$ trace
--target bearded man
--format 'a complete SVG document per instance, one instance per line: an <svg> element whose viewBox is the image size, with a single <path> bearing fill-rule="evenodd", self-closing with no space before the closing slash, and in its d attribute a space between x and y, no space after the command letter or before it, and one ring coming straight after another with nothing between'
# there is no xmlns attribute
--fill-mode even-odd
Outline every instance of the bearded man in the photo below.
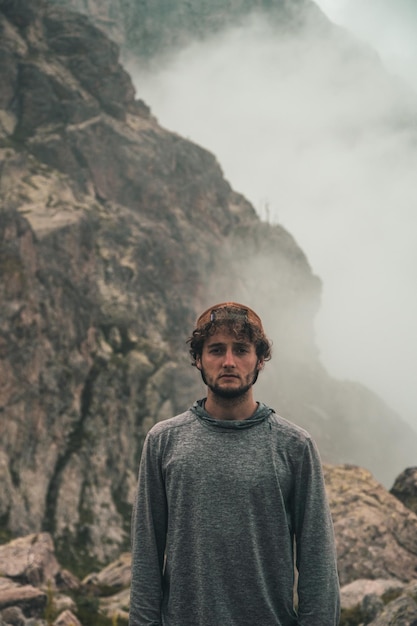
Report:
<svg viewBox="0 0 417 626"><path fill-rule="evenodd" d="M130 626L335 626L339 623L340 603L333 528L325 490L320 458L315 443L306 431L284 419L264 404L254 400L253 386L266 361L271 358L271 346L258 315L248 307L232 301L212 306L200 316L189 340L191 356L207 387L207 397L194 403L185 413L156 424L147 435L140 464L137 495L132 518L132 568Z"/></svg>

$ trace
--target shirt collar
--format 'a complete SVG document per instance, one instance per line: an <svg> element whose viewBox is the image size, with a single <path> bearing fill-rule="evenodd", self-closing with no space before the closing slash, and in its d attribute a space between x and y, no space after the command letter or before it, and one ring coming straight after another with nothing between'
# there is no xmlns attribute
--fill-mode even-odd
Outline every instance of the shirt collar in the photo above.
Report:
<svg viewBox="0 0 417 626"><path fill-rule="evenodd" d="M262 403L258 403L257 409L255 411L249 418L242 420L226 420L214 418L204 409L206 398L202 398L194 403L190 410L202 421L207 424L218 428L231 429L245 429L250 428L264 421L274 410Z"/></svg>

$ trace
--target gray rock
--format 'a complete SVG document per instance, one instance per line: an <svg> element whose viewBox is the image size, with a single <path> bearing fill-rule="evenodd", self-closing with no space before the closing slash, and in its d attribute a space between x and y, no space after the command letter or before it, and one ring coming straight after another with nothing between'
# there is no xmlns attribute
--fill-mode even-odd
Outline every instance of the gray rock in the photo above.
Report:
<svg viewBox="0 0 417 626"><path fill-rule="evenodd" d="M0 578L0 611L6 610L12 607L20 608L23 613L27 616L41 617L46 606L47 602L47 594L41 590L29 585L21 585L6 578Z"/></svg>
<svg viewBox="0 0 417 626"><path fill-rule="evenodd" d="M53 601L53 607L56 612L60 613L66 611L64 610L69 610L76 613L76 604L74 600L69 596L62 594L58 593L54 594Z"/></svg>
<svg viewBox="0 0 417 626"><path fill-rule="evenodd" d="M406 584L396 579L357 579L352 582L341 587L341 606L345 609L350 609L355 607L361 605L366 597L375 597L381 598L394 594L400 595L404 589Z"/></svg>
<svg viewBox="0 0 417 626"><path fill-rule="evenodd" d="M60 568L55 556L54 546L52 538L49 533L39 533L30 535L16 539L6 544L0 546L0 553L1 571L2 575L8 577L37 586L50 582L54 583L57 574Z"/></svg>
<svg viewBox="0 0 417 626"><path fill-rule="evenodd" d="M404 505L412 511L417 514L417 467L409 467L397 477L392 488L391 487L390 493L400 500Z"/></svg>
<svg viewBox="0 0 417 626"><path fill-rule="evenodd" d="M414 580L417 569L417 515L408 509L377 482L369 471L358 467L347 465L342 467L325 467L325 477L334 524L337 548L340 580L342 586L360 579L395 579L404 583ZM367 589L367 593L373 593L374 589Z"/></svg>
<svg viewBox="0 0 417 626"><path fill-rule="evenodd" d="M118 559L99 572L88 575L82 582L85 587L106 590L107 594L111 588L115 592L124 588L129 587L131 578L131 553L122 553Z"/></svg>
<svg viewBox="0 0 417 626"><path fill-rule="evenodd" d="M80 588L80 582L78 578L72 573L65 569L61 569L55 576L55 581L58 589L69 590L76 590Z"/></svg>
<svg viewBox="0 0 417 626"><path fill-rule="evenodd" d="M362 615L365 622L367 624L377 617L384 609L384 603L382 599L376 594L371 593L364 596L360 606Z"/></svg>
<svg viewBox="0 0 417 626"><path fill-rule="evenodd" d="M417 604L411 597L404 595L389 603L380 615L374 620L368 626L417 626Z"/></svg>
<svg viewBox="0 0 417 626"><path fill-rule="evenodd" d="M114 620L120 618L126 621L128 620L130 601L130 589L124 589L123 591L108 597L104 597L100 599L100 611L111 619Z"/></svg>
<svg viewBox="0 0 417 626"><path fill-rule="evenodd" d="M57 619L53 622L53 626L82 626L82 625L75 615L70 611L66 610L57 617Z"/></svg>
<svg viewBox="0 0 417 626"><path fill-rule="evenodd" d="M26 620L25 616L20 608L16 606L12 606L2 610L0 614L0 619L8 625L11 626L26 626Z"/></svg>

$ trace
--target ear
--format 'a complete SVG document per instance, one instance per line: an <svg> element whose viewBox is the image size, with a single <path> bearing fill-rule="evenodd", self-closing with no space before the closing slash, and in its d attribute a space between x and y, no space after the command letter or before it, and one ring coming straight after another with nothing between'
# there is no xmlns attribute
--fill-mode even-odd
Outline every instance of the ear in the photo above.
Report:
<svg viewBox="0 0 417 626"><path fill-rule="evenodd" d="M259 358L258 361L257 366L257 370L259 371L263 369L265 362L264 358Z"/></svg>
<svg viewBox="0 0 417 626"><path fill-rule="evenodd" d="M195 360L195 364L197 368L197 369L201 371L202 368L201 363L201 357L202 356L198 355Z"/></svg>

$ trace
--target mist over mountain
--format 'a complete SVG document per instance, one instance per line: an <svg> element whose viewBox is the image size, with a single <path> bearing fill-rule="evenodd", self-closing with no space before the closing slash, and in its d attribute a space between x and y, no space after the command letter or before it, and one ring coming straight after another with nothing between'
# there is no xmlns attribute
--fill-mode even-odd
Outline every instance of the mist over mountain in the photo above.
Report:
<svg viewBox="0 0 417 626"><path fill-rule="evenodd" d="M417 55L417 6L414 0L398 0L394 3L390 0L368 0L365 4L359 0L318 0L318 4L332 21L343 26L360 39L369 43L377 50L384 64L391 73L401 76L417 91L417 75L416 71Z"/></svg>
<svg viewBox="0 0 417 626"><path fill-rule="evenodd" d="M272 219L261 219L250 202L227 181L213 152L161 126L144 100L138 82L136 95L130 76L119 62L117 46L86 17L38 0L0 1L0 73L4 87L0 94L1 211L0 216L0 355L0 529L3 537L48 531L56 542L58 556L66 564L106 563L129 545L130 510L143 438L151 425L185 409L203 391L196 371L190 367L185 341L199 312L214 301L238 298L259 311L274 342L274 356L257 383L257 396L312 433L326 462L359 464L371 470L378 480L390 485L397 474L414 461L417 435L379 396L359 383L332 379L320 359L313 326L321 301L322 284L305 253L289 231ZM281 5L283 23L301 29L304 15L316 17L331 32L323 16L306 2L307 14L298 16ZM157 4L148 6L149 28L160 23ZM242 139L241 153L253 152L252 138ZM283 158L279 171L281 181L292 174ZM404 129L413 109L404 107ZM263 21L251 21L251 27L265 29ZM105 6L100 4L100 21L105 23ZM300 187L312 180L299 177Z"/></svg>
<svg viewBox="0 0 417 626"><path fill-rule="evenodd" d="M417 423L417 390L415 382L417 339L417 299L415 293L417 254L415 244L417 227L415 171L417 164L416 124L417 98L400 78L386 71L374 51L338 28L323 35L321 23L309 19L301 30L278 33L274 22L259 14L240 25L184 49L148 72L131 66L135 83L163 125L174 129L215 151L231 184L251 200L260 215L285 226L295 236L323 283L322 305L316 323L318 344L325 364L333 375L367 383L413 425Z"/></svg>

